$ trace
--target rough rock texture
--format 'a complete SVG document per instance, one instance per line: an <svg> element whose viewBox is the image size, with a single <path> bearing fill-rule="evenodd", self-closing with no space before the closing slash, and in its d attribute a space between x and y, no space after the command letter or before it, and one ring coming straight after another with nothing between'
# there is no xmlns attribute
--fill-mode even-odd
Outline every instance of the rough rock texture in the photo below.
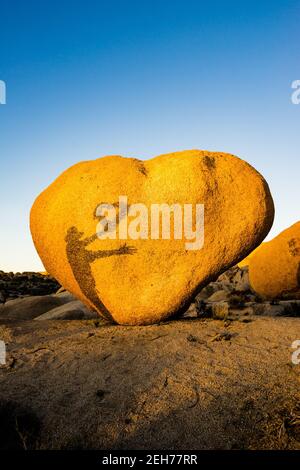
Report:
<svg viewBox="0 0 300 470"><path fill-rule="evenodd" d="M0 336L7 344L7 365L0 367L0 448L77 449L83 448L110 449L300 449L300 419L299 398L300 364L294 365L291 359L293 342L300 337L300 318L261 318L257 317L249 323L211 320L182 320L145 327L128 327L106 324L101 320L65 322L0 322Z"/></svg>
<svg viewBox="0 0 300 470"><path fill-rule="evenodd" d="M253 289L263 298L271 299L278 298L300 298L300 222L297 222L289 228L285 230L272 240L263 244L251 258L249 264L249 269L250 283Z"/></svg>
<svg viewBox="0 0 300 470"><path fill-rule="evenodd" d="M188 307L192 298L203 286L243 258L261 243L272 225L274 212L273 203L267 184L260 174L244 161L231 155L195 150L160 156L146 162L117 156L111 156L74 165L53 182L36 200L31 211L31 231L36 248L47 270L69 291L93 309L121 324L148 324L162 320ZM195 205L201 203L205 208L205 236L204 247L199 250L186 250L186 239L175 239L171 229L171 240L131 239L127 240L111 239L98 239L95 232L97 224L96 210L100 203L118 204L120 194L128 197L128 204L144 203L150 212L151 203L192 204L195 212Z"/></svg>

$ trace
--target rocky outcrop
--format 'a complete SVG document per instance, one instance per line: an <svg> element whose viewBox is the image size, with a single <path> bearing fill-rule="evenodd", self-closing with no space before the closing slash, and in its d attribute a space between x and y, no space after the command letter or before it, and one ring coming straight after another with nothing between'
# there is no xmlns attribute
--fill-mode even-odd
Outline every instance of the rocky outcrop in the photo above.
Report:
<svg viewBox="0 0 300 470"><path fill-rule="evenodd" d="M209 284L198 294L186 311L178 316L184 318L209 318L233 320L238 319L245 321L253 316L300 316L300 300L295 299L280 301L263 301L250 289L247 267L239 268L235 266L220 276L216 281ZM97 319L99 315L73 296L70 292L60 289L57 294L41 296L33 296L16 299L0 305L0 320L19 321L35 319L40 320L64 320Z"/></svg>
<svg viewBox="0 0 300 470"><path fill-rule="evenodd" d="M49 275L46 275L34 272L29 272L17 273L0 271L0 303L20 297L39 295L45 295L55 293L60 287L59 283Z"/></svg>

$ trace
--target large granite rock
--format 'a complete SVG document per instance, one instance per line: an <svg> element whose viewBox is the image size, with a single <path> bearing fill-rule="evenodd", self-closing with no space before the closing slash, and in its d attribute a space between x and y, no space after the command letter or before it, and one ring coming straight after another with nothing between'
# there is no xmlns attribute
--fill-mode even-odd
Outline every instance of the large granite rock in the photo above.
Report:
<svg viewBox="0 0 300 470"><path fill-rule="evenodd" d="M282 232L272 240L263 244L250 259L249 264L249 270L250 282L253 289L264 299L285 298L300 298L300 222L298 222Z"/></svg>
<svg viewBox="0 0 300 470"><path fill-rule="evenodd" d="M272 224L274 212L273 203L268 186L262 176L247 163L231 155L195 150L160 156L145 162L134 159L112 156L79 163L64 172L36 199L31 212L31 231L36 248L46 268L61 284L89 307L96 310L105 317L121 324L148 324L158 322L187 308L194 295L211 280L242 259L264 240ZM195 211L198 204L199 214L196 239L188 239L188 224L192 217L179 217L185 228L182 238L171 230L169 239L161 239L162 222L152 216L153 204L166 204L170 207L176 205L179 212L189 210L184 205L189 204L195 213L190 230L196 228ZM126 196L132 217L127 219L119 197ZM111 204L106 212L106 219L99 215L99 204ZM202 203L205 214L204 247L202 243ZM96 227L100 225L103 229L101 240L96 235ZM117 216L116 223L106 221L114 211ZM145 204L136 211L133 215L133 204Z"/></svg>

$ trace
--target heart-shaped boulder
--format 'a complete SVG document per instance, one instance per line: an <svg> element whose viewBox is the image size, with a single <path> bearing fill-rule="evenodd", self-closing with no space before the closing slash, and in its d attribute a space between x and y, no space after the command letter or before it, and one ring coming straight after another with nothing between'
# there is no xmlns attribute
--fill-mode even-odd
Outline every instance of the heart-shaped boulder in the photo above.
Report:
<svg viewBox="0 0 300 470"><path fill-rule="evenodd" d="M194 150L162 155L147 161L117 156L109 156L76 164L60 175L36 200L31 211L31 230L34 243L47 271L52 275L69 291L100 314L121 324L148 324L158 322L186 308L194 295L211 280L242 259L260 244L271 228L274 214L273 201L267 184L261 175L246 162L232 155Z"/></svg>

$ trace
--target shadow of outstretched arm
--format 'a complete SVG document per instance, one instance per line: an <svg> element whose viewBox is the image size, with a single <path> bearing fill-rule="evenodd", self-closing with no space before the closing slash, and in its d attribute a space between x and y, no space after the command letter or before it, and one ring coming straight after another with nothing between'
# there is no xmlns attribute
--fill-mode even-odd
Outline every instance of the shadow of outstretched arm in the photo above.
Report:
<svg viewBox="0 0 300 470"><path fill-rule="evenodd" d="M83 240L82 239L82 243L86 246L98 239L97 233L94 233L92 236L88 237Z"/></svg>
<svg viewBox="0 0 300 470"><path fill-rule="evenodd" d="M92 252L89 252L89 258L91 262L97 259L108 257L116 255L132 255L136 253L136 248L128 246L125 244L120 247L120 248L112 250L100 250Z"/></svg>

